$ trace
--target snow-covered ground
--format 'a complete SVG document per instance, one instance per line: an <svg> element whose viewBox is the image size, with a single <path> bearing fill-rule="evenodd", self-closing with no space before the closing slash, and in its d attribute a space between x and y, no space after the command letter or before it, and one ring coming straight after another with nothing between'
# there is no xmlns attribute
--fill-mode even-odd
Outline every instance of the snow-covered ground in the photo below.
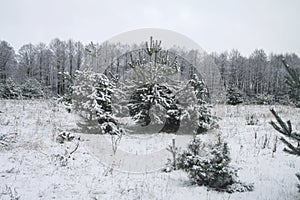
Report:
<svg viewBox="0 0 300 200"><path fill-rule="evenodd" d="M285 120L291 119L295 130L300 130L300 110L292 107L282 106L234 106L217 105L214 109L215 114L222 118L219 129L200 136L205 141L214 140L217 133L221 133L222 137L228 142L231 150L232 165L239 169L239 177L242 182L253 183L255 188L253 192L227 194L210 190L205 187L190 185L186 173L181 171L166 173L161 172L160 169L171 155L165 148L171 143L171 139L175 138L177 146L184 148L192 135L169 135L165 134L149 135L138 134L123 137L115 156L113 156L110 141L110 137L104 136L80 133L76 125L77 117L71 113L67 113L63 107L50 100L40 101L26 101L0 100L0 137L6 135L0 144L0 199L13 199L19 197L23 199L132 199L200 199L208 200L239 199L258 199L265 200L270 199L290 200L300 198L296 186L297 181L295 173L300 171L300 158L282 152L284 146L276 137L280 137L268 123L273 118L269 109L274 107ZM69 131L77 137L71 142L58 143L55 138L62 131ZM258 120L257 125L247 125L246 117L254 114ZM277 150L273 151L277 140Z"/></svg>

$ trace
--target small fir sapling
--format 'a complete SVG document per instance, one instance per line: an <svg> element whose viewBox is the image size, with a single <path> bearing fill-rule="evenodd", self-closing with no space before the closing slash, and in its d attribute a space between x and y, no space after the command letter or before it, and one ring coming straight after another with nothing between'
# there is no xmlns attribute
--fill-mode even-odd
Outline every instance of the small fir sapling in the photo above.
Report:
<svg viewBox="0 0 300 200"><path fill-rule="evenodd" d="M250 184L246 184L242 183L238 180L237 171L229 165L231 161L228 144L224 142L219 138L218 142L213 145L205 145L199 138L195 137L188 146L187 150L183 151L178 158L177 165L178 169L182 169L188 173L189 178L192 183L201 186L206 186L215 190L219 191L223 191L231 193L234 192L239 192L252 191L254 187Z"/></svg>

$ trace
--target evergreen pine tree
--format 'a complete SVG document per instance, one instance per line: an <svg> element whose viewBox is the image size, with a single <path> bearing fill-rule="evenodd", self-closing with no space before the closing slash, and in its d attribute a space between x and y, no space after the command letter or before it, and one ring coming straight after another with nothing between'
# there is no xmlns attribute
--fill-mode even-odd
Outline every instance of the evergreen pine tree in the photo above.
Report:
<svg viewBox="0 0 300 200"><path fill-rule="evenodd" d="M21 97L22 95L22 93L19 85L15 83L13 79L9 78L3 83L2 84L0 93L1 98L8 99L17 99Z"/></svg>
<svg viewBox="0 0 300 200"><path fill-rule="evenodd" d="M177 84L172 78L178 71L176 59L175 57L174 60L169 59L168 52L162 51L161 45L161 41L154 41L151 36L149 44L147 41L144 50L146 58L141 57L141 52L139 52L139 57L135 60L131 53L131 61L129 64L131 70L126 72L125 76L129 77L126 84L127 91L129 98L129 104L128 106L131 117L139 124L143 126L149 125L154 119L154 123L160 123L165 122L163 127L160 132L174 133L179 129L180 123L180 111L177 106L174 91L176 90ZM160 111L157 113L152 111Z"/></svg>
<svg viewBox="0 0 300 200"><path fill-rule="evenodd" d="M300 156L300 144L299 146L300 140L300 134L296 132L293 132L291 122L289 119L287 122L284 122L279 116L274 109L271 109L271 111L275 118L278 124L277 124L273 121L270 122L274 129L283 135L287 137L292 139L298 143L296 147L296 145L294 145L283 137L280 138L280 140L288 147L283 150L287 152L287 153L295 155Z"/></svg>
<svg viewBox="0 0 300 200"><path fill-rule="evenodd" d="M25 98L30 98L28 99L35 98L40 98L44 96L43 88L42 87L40 83L35 79L27 79L25 83L21 85L22 96Z"/></svg>
<svg viewBox="0 0 300 200"><path fill-rule="evenodd" d="M208 99L207 94L207 90L203 81L201 79L200 80L196 74L194 74L190 82L194 90L194 93L197 99L197 105L199 105L198 112L198 118L197 116L198 122L197 133L201 133L211 129L213 128L217 128L218 126L217 121L217 117L213 116L211 113L211 107L207 102L206 100Z"/></svg>
<svg viewBox="0 0 300 200"><path fill-rule="evenodd" d="M270 123L275 130L284 136L279 139L286 145L286 148L284 148L284 151L288 153L293 155L300 156L300 134L292 130L292 125L290 119L286 122L284 122L274 109L270 109L275 118L277 122L271 121ZM298 68L291 68L286 62L284 58L282 60L288 74L286 78L286 83L293 88L298 89L300 89L300 69ZM295 145L293 144L285 138L289 138L298 144ZM300 182L300 173L295 174ZM297 185L300 193L300 184Z"/></svg>
<svg viewBox="0 0 300 200"><path fill-rule="evenodd" d="M200 186L206 186L214 189L218 191L234 192L237 191L241 192L245 191L249 191L253 190L253 186L240 183L237 179L237 171L229 165L231 160L230 158L230 154L227 143L222 142L221 139L214 145L209 145L205 146L199 139L195 137L188 146L187 150L180 154L177 162L178 164L177 168L182 169L187 172L191 182Z"/></svg>
<svg viewBox="0 0 300 200"><path fill-rule="evenodd" d="M195 73L191 79L186 86L177 93L177 99L179 103L180 107L182 111L181 120L181 125L188 131L192 132L196 130L196 133L202 133L213 128L217 128L218 126L217 122L217 118L211 114L211 106L207 103L208 97L208 93L204 83ZM193 129L191 131L189 127Z"/></svg>
<svg viewBox="0 0 300 200"><path fill-rule="evenodd" d="M212 128L217 127L216 118L210 114L210 107L206 101L208 99L207 92L204 82L195 74L189 81L177 81L180 71L177 65L176 57L171 60L167 51L162 50L160 41L154 41L151 37L144 50L146 57L142 57L140 51L138 58L134 60L131 53L131 61L128 65L133 69L126 72L127 81L124 87L127 90L129 98L129 112L133 119L139 124L143 126L155 123L160 124L166 122L160 132L176 133L181 125L188 129L184 131L192 132L195 131L199 133L204 132Z"/></svg>
<svg viewBox="0 0 300 200"><path fill-rule="evenodd" d="M286 82L289 86L293 88L300 89L300 68L294 68L290 67L284 58L282 58L282 61L288 74L286 77Z"/></svg>
<svg viewBox="0 0 300 200"><path fill-rule="evenodd" d="M102 75L94 72L89 69L86 69L82 71L76 71L75 76L74 84L72 88L73 92L72 93L72 102L74 110L78 112L82 117L87 119L90 120L94 120L96 117L96 113L99 108L99 106L97 103L97 90L98 82L102 77Z"/></svg>
<svg viewBox="0 0 300 200"><path fill-rule="evenodd" d="M285 68L287 72L287 75L285 76L286 80L285 81L287 85L289 85L292 91L289 92L291 92L290 96L292 97L295 102L296 107L300 107L300 95L299 97L300 91L300 68L297 68L289 66L289 65L283 57L282 60L282 61Z"/></svg>
<svg viewBox="0 0 300 200"><path fill-rule="evenodd" d="M72 105L75 111L77 111L84 120L85 124L84 122L78 125L88 130L88 132L94 132L99 133L99 123L102 133L106 133L112 135L122 135L122 130L118 126L117 122L114 118L112 114L112 110L111 101L113 90L114 85L104 74L96 73L88 69L81 71L76 71L74 84L72 87Z"/></svg>
<svg viewBox="0 0 300 200"><path fill-rule="evenodd" d="M243 100L242 95L238 88L233 86L232 86L227 89L227 104L231 105L235 105L243 103Z"/></svg>

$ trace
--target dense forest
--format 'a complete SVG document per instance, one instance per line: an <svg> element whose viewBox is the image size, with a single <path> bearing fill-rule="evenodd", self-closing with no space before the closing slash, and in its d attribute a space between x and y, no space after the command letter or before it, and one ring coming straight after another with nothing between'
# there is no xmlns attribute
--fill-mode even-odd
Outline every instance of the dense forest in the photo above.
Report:
<svg viewBox="0 0 300 200"><path fill-rule="evenodd" d="M48 95L64 95L67 85L63 76L64 73L68 73L72 79L76 70L80 70L86 67L91 67L97 72L102 72L117 58L127 52L138 47L138 45L134 46L119 44L104 43L100 45L92 43L88 44L82 44L81 42L72 40L64 41L57 38L52 40L49 44L40 43L36 45L30 44L25 44L17 51L6 41L0 41L0 80L1 84L5 84L9 81L20 85L29 80L37 80ZM225 89L235 88L243 97L247 101L251 101L252 98L259 98L268 103L278 102L285 103L297 97L297 92L287 86L285 82L286 71L282 62L283 56L288 64L293 67L300 67L300 59L295 53L279 54L267 54L261 49L254 50L254 52L247 57L243 56L239 51L234 49L228 52L204 54L195 50L187 50L176 47L171 49L184 58L193 65L204 65L209 62L199 62L201 59L213 61L220 71L222 83Z"/></svg>

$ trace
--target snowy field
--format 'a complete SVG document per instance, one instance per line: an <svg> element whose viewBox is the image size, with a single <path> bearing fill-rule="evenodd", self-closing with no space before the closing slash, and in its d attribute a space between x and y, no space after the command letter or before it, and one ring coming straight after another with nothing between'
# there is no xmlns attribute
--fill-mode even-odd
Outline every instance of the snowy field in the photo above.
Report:
<svg viewBox="0 0 300 200"><path fill-rule="evenodd" d="M53 101L26 101L0 100L0 199L119 199L186 199L221 200L235 199L264 200L292 200L300 197L296 187L297 181L295 174L300 168L300 158L282 152L284 145L275 137L280 137L268 123L273 118L269 108L274 107L284 120L291 119L294 129L300 131L300 110L292 107L283 106L239 106L217 105L213 111L217 116L221 117L220 128L199 137L205 141L214 140L218 132L229 144L233 166L239 169L239 177L242 182L254 183L254 192L228 194L209 190L205 187L199 187L190 184L185 172L179 171L164 174L160 169L171 155L165 148L170 144L171 139L175 138L177 146L184 148L192 136L188 135L159 134L155 135L132 135L123 137L115 156L113 157L109 137L89 134L81 134L75 123L78 119L74 114L66 112L64 108ZM75 135L75 140L61 144L56 141L57 135L62 131L68 131ZM247 117L254 115L256 125L247 125ZM114 162L114 170L109 166Z"/></svg>

